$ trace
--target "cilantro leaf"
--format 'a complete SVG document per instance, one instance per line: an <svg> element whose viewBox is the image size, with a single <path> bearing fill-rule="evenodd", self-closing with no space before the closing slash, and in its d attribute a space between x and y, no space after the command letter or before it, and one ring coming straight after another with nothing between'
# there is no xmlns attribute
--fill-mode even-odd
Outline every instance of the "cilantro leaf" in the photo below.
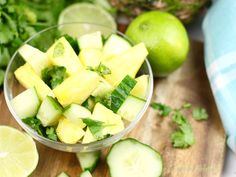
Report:
<svg viewBox="0 0 236 177"><path fill-rule="evenodd" d="M186 116L185 118L183 115L180 111L175 111L172 117L172 121L178 125L186 124L187 122Z"/></svg>
<svg viewBox="0 0 236 177"><path fill-rule="evenodd" d="M179 111L176 111L172 117L173 122L177 124L177 130L171 134L171 140L173 144L174 147L179 148L186 148L194 144L195 140L194 141L194 136L192 131L192 127L191 126L184 115Z"/></svg>
<svg viewBox="0 0 236 177"><path fill-rule="evenodd" d="M102 135L102 131L105 126L104 127L104 122L93 120L88 118L84 118L82 119L85 124L87 125L94 137L98 139L99 140L104 138L103 133Z"/></svg>
<svg viewBox="0 0 236 177"><path fill-rule="evenodd" d="M208 119L208 114L206 110L207 109L201 108L194 108L192 112L192 115L195 120L204 120Z"/></svg>
<svg viewBox="0 0 236 177"><path fill-rule="evenodd" d="M44 136L44 131L45 131L43 126L42 125L40 120L34 117L29 117L21 120L23 121L23 122L28 125L33 129L40 135Z"/></svg>
<svg viewBox="0 0 236 177"><path fill-rule="evenodd" d="M179 148L186 148L194 144L195 142L194 136L190 124L185 124L187 123L180 125L178 130L177 130L171 134L171 140L173 144L174 147Z"/></svg>
<svg viewBox="0 0 236 177"><path fill-rule="evenodd" d="M41 71L43 81L51 88L53 89L54 88L58 85L62 83L67 76L66 72L66 68L62 66L51 66L49 67L48 67L42 70L42 73Z"/></svg>
<svg viewBox="0 0 236 177"><path fill-rule="evenodd" d="M161 103L153 102L152 104L151 102L151 107L157 110L159 110L160 117L161 116L165 117L168 116L171 112L172 111L171 107L170 107L166 105Z"/></svg>
<svg viewBox="0 0 236 177"><path fill-rule="evenodd" d="M90 67L88 67L89 70L97 72L100 76L108 75L111 74L111 70L107 67L101 63L100 63L98 67L94 68Z"/></svg>
<svg viewBox="0 0 236 177"><path fill-rule="evenodd" d="M57 135L55 131L55 128L51 127L47 127L46 130L46 134L48 138L54 141L57 141Z"/></svg>
<svg viewBox="0 0 236 177"><path fill-rule="evenodd" d="M0 47L0 67L6 67L9 61L10 57L9 50L6 48Z"/></svg>

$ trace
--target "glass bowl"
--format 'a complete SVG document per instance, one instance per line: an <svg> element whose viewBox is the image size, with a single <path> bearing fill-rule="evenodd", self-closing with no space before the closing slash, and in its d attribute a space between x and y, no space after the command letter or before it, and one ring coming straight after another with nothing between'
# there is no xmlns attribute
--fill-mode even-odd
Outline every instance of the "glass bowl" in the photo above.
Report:
<svg viewBox="0 0 236 177"><path fill-rule="evenodd" d="M152 95L153 89L153 77L151 68L149 63L146 58L138 74L149 74L149 85L146 94L146 102L145 104L133 121L125 125L125 129L118 133L105 139L98 141L86 144L79 144L81 143L73 144L67 144L60 142L56 142L48 139L40 135L23 122L17 115L12 106L11 100L23 90L14 75L14 71L19 67L25 63L19 54L19 51L16 51L12 57L7 68L5 77L4 86L4 93L7 105L11 113L15 119L24 130L31 136L36 140L45 145L54 149L69 152L88 152L102 149L111 145L121 139L125 135L132 130L142 117L147 109L150 103ZM56 25L43 30L39 32L25 42L24 44L37 45L43 51L51 46L55 40L55 37L58 33L58 29L62 29L71 35L77 37L83 34L97 31L100 30L105 37L112 33L115 33L127 39L128 40L126 36L119 32L104 26L96 24L84 23L67 23L69 24ZM73 28L78 29L78 34L72 33L71 32Z"/></svg>

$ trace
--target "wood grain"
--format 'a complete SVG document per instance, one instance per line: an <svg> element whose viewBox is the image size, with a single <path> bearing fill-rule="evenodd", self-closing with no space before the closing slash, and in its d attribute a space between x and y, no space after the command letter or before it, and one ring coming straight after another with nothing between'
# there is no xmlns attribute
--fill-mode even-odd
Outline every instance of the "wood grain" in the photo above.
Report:
<svg viewBox="0 0 236 177"><path fill-rule="evenodd" d="M172 148L170 140L170 134L173 130L173 126L168 118L162 118L158 116L156 111L150 108L148 110L139 123L129 135L130 136L136 138L145 143L149 144L159 151L162 155L164 163L164 168L163 177L220 177L224 161L225 147L225 135L209 85L204 68L203 57L203 47L201 43L193 42L191 44L191 51L185 64L178 70L167 78L155 80L155 85L153 99L170 105L177 108L185 102L190 102L195 106L202 106L208 109L209 115L209 120L207 121L198 122L192 119L190 112L186 112L192 125L197 143L190 148L184 150ZM75 177L79 175L81 170L77 161L75 154L56 151L38 143L37 146L40 156L40 160L37 168L31 176L34 177L53 177L62 171L64 171L71 175L71 177ZM20 128L9 112L5 103L3 93L0 94L0 124L10 125L19 129ZM105 155L107 150L104 150L101 161L93 174L94 177L110 177L105 162Z"/></svg>

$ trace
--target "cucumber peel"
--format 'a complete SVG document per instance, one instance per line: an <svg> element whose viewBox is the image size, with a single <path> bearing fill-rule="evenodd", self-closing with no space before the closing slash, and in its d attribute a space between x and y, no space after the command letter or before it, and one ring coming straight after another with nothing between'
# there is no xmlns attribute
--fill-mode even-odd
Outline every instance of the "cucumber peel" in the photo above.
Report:
<svg viewBox="0 0 236 177"><path fill-rule="evenodd" d="M101 155L101 151L93 151L95 152L81 153L76 153L76 156L80 164L82 170L85 171L93 172L97 165L100 157Z"/></svg>

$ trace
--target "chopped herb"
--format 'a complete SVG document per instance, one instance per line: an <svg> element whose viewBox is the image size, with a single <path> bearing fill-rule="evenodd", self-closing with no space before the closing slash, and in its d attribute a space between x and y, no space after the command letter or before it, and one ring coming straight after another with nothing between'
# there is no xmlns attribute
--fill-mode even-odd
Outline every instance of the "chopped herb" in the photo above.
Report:
<svg viewBox="0 0 236 177"><path fill-rule="evenodd" d="M191 125L183 114L182 112L186 109L188 109L192 107L192 103L187 103L183 104L180 108L176 109L170 107L164 104L153 102L151 105L151 107L159 111L159 114L163 117L167 116L171 116L172 117L172 121L177 125L177 129L171 134L171 139L172 143L175 148L185 148L189 147L195 143L195 140ZM196 108L192 110L193 118L196 120L204 120L208 118L208 114L204 108Z"/></svg>
<svg viewBox="0 0 236 177"><path fill-rule="evenodd" d="M46 130L46 134L48 138L54 141L57 141L57 136L55 130L55 128L51 127L47 127Z"/></svg>
<svg viewBox="0 0 236 177"><path fill-rule="evenodd" d="M62 66L52 66L48 67L42 70L42 78L45 83L51 88L53 89L54 88L58 85L62 83L67 76L66 72L66 68Z"/></svg>
<svg viewBox="0 0 236 177"><path fill-rule="evenodd" d="M88 118L84 118L82 119L85 124L86 124L93 135L93 136L99 140L104 138L103 133L102 135L102 131L105 126L104 127L104 122L93 120Z"/></svg>
<svg viewBox="0 0 236 177"><path fill-rule="evenodd" d="M94 68L90 67L87 68L90 70L96 72L101 76L107 75L111 74L111 70L107 67L101 63L100 63L98 67Z"/></svg>
<svg viewBox="0 0 236 177"><path fill-rule="evenodd" d="M111 74L111 70L109 68L104 65L100 63L97 69L98 72L101 76L106 75L107 75Z"/></svg>
<svg viewBox="0 0 236 177"><path fill-rule="evenodd" d="M28 125L33 129L40 135L44 136L44 131L45 131L43 126L42 125L40 120L34 117L29 117L21 120L23 121L23 122Z"/></svg>
<svg viewBox="0 0 236 177"><path fill-rule="evenodd" d="M186 148L194 144L195 140L194 141L194 137L190 123L188 121L184 115L179 111L175 111L175 112L172 117L173 122L177 124L177 130L172 133L171 136L171 140L173 144L174 147L179 148Z"/></svg>
<svg viewBox="0 0 236 177"><path fill-rule="evenodd" d="M185 148L189 147L195 143L194 136L192 130L191 125L187 123L186 123L179 125L178 129L174 132L171 135L171 140L173 144L174 147L179 148Z"/></svg>
<svg viewBox="0 0 236 177"><path fill-rule="evenodd" d="M159 110L159 112L160 116L165 117L169 115L171 113L172 109L168 106L164 104L153 102L151 105L151 107L157 110Z"/></svg>
<svg viewBox="0 0 236 177"><path fill-rule="evenodd" d="M208 119L208 114L206 110L207 109L201 108L194 108L192 112L192 115L195 120L204 120Z"/></svg>

